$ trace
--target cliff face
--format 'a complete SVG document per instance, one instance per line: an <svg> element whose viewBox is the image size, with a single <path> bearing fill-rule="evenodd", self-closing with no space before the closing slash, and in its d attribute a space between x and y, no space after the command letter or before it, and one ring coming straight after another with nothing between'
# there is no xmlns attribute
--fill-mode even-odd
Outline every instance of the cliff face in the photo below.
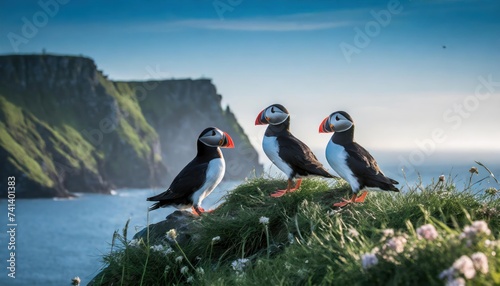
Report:
<svg viewBox="0 0 500 286"><path fill-rule="evenodd" d="M181 160L174 154L185 154L187 150L175 148L189 146L186 142L195 141L205 122L196 124L182 123L196 130L180 129L174 133L174 140L167 136L162 129L177 129L179 123L172 118L166 120L161 116L168 116L168 112L155 114L143 111L141 107L146 103L164 104L178 108L190 103L182 100L187 97L204 97L205 94L190 95L190 89L183 89L188 94L179 94L178 102L160 100L162 93L148 87L148 96L141 92L148 83L132 82L110 82L97 68L91 59L80 57L37 55L20 56L0 56L0 173L5 175L0 178L0 183L6 185L6 176L16 176L17 197L34 197L67 196L72 192L109 192L111 188L165 186L175 174L171 171L167 172L167 167L176 170ZM215 102L211 97L204 101L204 108L200 112L219 112L219 115L205 115L223 119L227 115L220 109L220 96ZM170 84L175 81L158 82L158 87ZM234 137L246 136L228 131ZM176 138L182 138L182 144L177 146ZM234 120L227 124L239 126ZM240 178L245 176L241 173L233 178ZM151 103L152 99L159 99L158 103ZM256 157L253 162L259 167ZM196 121L195 117L185 120ZM155 131L160 126L160 132ZM192 132L196 134L193 139ZM184 81L179 81L182 86Z"/></svg>

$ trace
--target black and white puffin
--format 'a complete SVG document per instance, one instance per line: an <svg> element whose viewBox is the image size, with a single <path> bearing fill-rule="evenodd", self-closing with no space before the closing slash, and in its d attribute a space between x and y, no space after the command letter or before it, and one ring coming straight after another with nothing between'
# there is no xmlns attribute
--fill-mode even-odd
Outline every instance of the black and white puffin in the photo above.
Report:
<svg viewBox="0 0 500 286"><path fill-rule="evenodd" d="M367 194L366 191L358 197L358 191L365 189L370 189L399 192L399 189L393 185L399 182L385 176L380 169L376 161L367 150L354 141L354 123L350 115L343 111L337 111L324 119L319 127L319 133L325 133L334 132L326 148L326 159L335 172L350 184L353 194L352 198L335 204L333 206L342 207L350 203L359 202L363 202Z"/></svg>
<svg viewBox="0 0 500 286"><path fill-rule="evenodd" d="M193 212L199 215L205 211L201 206L202 201L214 190L224 177L225 171L225 160L219 147L230 148L234 148L234 144L232 139L228 134L217 128L213 127L209 127L202 131L197 140L197 154L195 158L181 170L179 174L175 177L170 186L166 191L158 195L146 199L149 201L157 201L148 210L154 210L162 207L173 206L181 210L193 208Z"/></svg>
<svg viewBox="0 0 500 286"><path fill-rule="evenodd" d="M265 153L270 160L282 171L288 176L288 184L286 190L279 190L271 194L272 197L280 197L288 192L292 192L300 188L302 179L298 176L316 175L330 178L334 178L322 165L317 159L308 146L292 135L289 130L290 122L290 117L286 108L279 104L273 104L260 112L255 121L255 125L260 125L269 124L266 130L262 145ZM298 177L295 187L293 187L293 178Z"/></svg>

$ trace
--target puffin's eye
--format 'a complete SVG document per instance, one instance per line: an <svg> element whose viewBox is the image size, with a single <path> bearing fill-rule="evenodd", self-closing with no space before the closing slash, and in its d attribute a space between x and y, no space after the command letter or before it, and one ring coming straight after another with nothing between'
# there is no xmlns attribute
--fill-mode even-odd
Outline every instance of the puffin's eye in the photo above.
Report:
<svg viewBox="0 0 500 286"><path fill-rule="evenodd" d="M339 121L340 119L338 115L337 115L335 119L337 120L335 121Z"/></svg>
<svg viewBox="0 0 500 286"><path fill-rule="evenodd" d="M271 113L275 113L274 107L271 108Z"/></svg>

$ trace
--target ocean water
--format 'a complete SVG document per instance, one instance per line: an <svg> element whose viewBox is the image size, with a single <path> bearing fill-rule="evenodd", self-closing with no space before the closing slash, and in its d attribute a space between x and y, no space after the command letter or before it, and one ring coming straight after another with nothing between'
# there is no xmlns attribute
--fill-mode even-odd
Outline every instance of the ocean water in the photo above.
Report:
<svg viewBox="0 0 500 286"><path fill-rule="evenodd" d="M83 285L87 284L99 271L103 265L101 255L109 252L113 234L116 229L121 233L128 219L130 219L129 229L128 233L130 238L138 231L147 225L147 208L152 204L145 199L164 190L161 189L125 189L118 190L116 195L82 194L77 199L30 199L16 200L16 207L15 212L17 225L16 234L16 279L6 276L9 272L8 267L9 252L7 248L7 202L3 199L0 204L1 229L0 238L0 285L70 285L71 279L76 276L80 277ZM223 182L203 203L204 209L210 209L221 203L220 198L239 183L235 182ZM150 212L149 219L151 223L159 222L176 209L164 208Z"/></svg>
<svg viewBox="0 0 500 286"><path fill-rule="evenodd" d="M17 200L15 213L17 225L16 234L16 279L8 277L7 260L9 256L7 248L7 203L5 199L0 200L0 285L69 285L73 276L79 276L84 286L97 274L103 265L101 257L110 250L113 232L117 230L121 233L126 221L130 218L129 239L138 231L147 225L147 209L151 203L144 200L149 196L159 193L163 189L119 189L116 195L80 194L79 198L66 200L46 199L31 199ZM397 166L386 164L382 166L386 174L401 182L400 186L411 185L420 177L425 184L435 180L442 174L446 176L451 173L458 188L462 187L468 183L469 175L468 171L472 164L459 165L433 165L420 167L419 171L407 170L407 182ZM221 203L221 198L236 186L239 182L224 182L202 203L205 208L212 208ZM173 211L173 207L152 211L149 217L151 224L160 221ZM490 186L496 188L500 187L493 179L489 178L475 186L476 191ZM480 174L473 177L472 183L487 176L487 172L479 166ZM496 174L500 174L500 164L494 165L487 166Z"/></svg>

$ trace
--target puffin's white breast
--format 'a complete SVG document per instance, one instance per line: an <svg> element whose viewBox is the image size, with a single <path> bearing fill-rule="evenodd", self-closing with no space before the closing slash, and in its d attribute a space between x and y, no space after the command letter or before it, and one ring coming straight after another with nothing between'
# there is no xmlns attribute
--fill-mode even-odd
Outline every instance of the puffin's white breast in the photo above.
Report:
<svg viewBox="0 0 500 286"><path fill-rule="evenodd" d="M273 163L275 165L290 178L293 172L293 171L289 165L279 156L279 146L278 144L277 137L273 136L264 136L262 145L264 151L267 156Z"/></svg>
<svg viewBox="0 0 500 286"><path fill-rule="evenodd" d="M211 160L208 165L206 175L206 180L202 187L193 194L193 205L201 206L202 201L213 191L222 180L224 176L225 172L225 160L222 158L217 158Z"/></svg>
<svg viewBox="0 0 500 286"><path fill-rule="evenodd" d="M349 167L347 163L348 154L343 146L336 144L329 140L326 150L326 158L329 164L336 173L350 184L352 189L354 193L358 193L360 185L358 181L355 177L352 171Z"/></svg>

